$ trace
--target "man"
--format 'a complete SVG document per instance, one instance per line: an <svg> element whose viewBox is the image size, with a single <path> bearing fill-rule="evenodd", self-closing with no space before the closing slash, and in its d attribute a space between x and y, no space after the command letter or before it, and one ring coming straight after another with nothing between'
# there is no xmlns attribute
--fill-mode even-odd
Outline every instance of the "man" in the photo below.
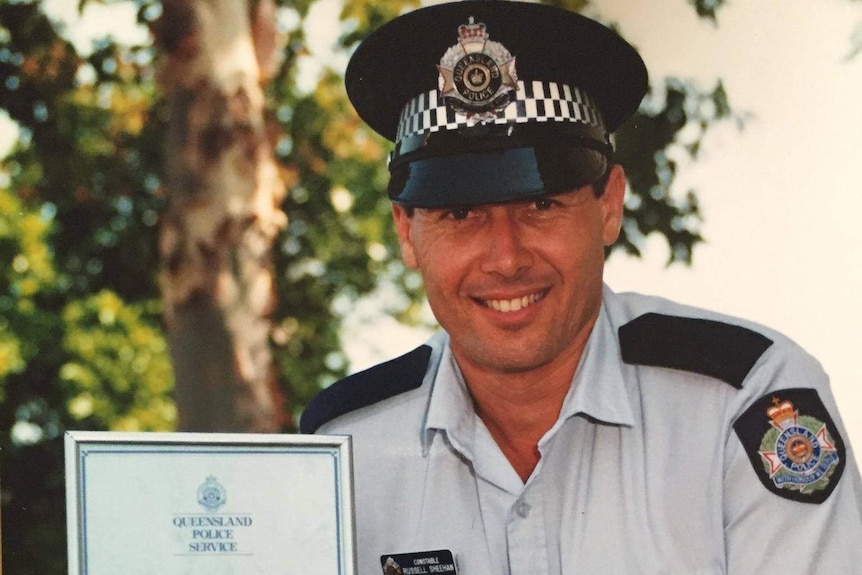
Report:
<svg viewBox="0 0 862 575"><path fill-rule="evenodd" d="M346 72L347 91L360 116L395 145L390 164L394 220L405 262L422 273L430 305L444 330L412 353L341 381L320 394L302 417L302 432L353 435L359 573L459 573L470 575L620 573L862 573L862 485L826 377L817 362L782 335L752 323L635 294L614 294L602 281L604 250L617 239L622 219L625 175L611 160L611 133L636 110L647 88L646 68L635 50L607 28L575 14L540 5L511 2L458 2L420 9L382 26L357 49Z"/></svg>

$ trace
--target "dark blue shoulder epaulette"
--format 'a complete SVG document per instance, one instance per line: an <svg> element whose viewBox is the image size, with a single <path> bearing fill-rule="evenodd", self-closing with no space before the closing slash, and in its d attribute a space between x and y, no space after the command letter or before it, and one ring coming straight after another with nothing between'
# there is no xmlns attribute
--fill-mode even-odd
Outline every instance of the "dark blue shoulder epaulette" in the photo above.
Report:
<svg viewBox="0 0 862 575"><path fill-rule="evenodd" d="M630 364L677 369L716 378L740 389L749 372L760 357L773 344L772 340L752 330L739 326L712 320L672 316L653 313L647 313L620 327L618 331L623 362Z"/></svg>
<svg viewBox="0 0 862 575"><path fill-rule="evenodd" d="M365 407L421 386L431 354L431 347L423 345L404 355L350 376L337 382L319 393L306 408L302 414L300 422L300 433L313 433L322 425L335 418L360 408Z"/></svg>

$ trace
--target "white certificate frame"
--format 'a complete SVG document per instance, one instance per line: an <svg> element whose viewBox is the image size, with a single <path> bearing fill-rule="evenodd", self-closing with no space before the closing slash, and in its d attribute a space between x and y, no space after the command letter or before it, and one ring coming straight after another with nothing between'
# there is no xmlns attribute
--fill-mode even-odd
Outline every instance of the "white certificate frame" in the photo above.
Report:
<svg viewBox="0 0 862 575"><path fill-rule="evenodd" d="M312 572L328 575L357 575L351 440L349 436L204 433L142 433L70 431L65 436L69 575L148 574L189 574L226 575ZM305 568L295 566L305 561Z"/></svg>

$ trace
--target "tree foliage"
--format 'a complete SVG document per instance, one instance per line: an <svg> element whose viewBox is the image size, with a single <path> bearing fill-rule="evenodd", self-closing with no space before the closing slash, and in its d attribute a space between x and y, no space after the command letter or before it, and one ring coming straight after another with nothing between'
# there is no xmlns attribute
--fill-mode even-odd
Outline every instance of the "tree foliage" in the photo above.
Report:
<svg viewBox="0 0 862 575"><path fill-rule="evenodd" d="M717 21L717 13L720 7L725 4L725 0L688 0L694 7L697 13L701 17L712 20L715 24Z"/></svg>
<svg viewBox="0 0 862 575"><path fill-rule="evenodd" d="M177 418L172 401L172 377L161 321L157 245L159 219L164 210L162 153L168 115L156 81L156 54L151 44L134 45L105 33L83 54L67 38L62 24L47 17L39 0L0 1L0 108L20 127L20 135L12 151L0 164L0 441L4 565L9 573L59 574L65 571L62 435L66 429L173 430ZM404 321L416 320L422 293L415 275L401 265L385 195L387 143L360 122L345 98L340 73L326 69L312 92L298 90L298 63L306 52L305 20L315 0L281 2L290 41L268 94L275 131L275 152L290 183L283 208L289 223L277 240L274 254L278 295L272 348L288 409L296 416L319 389L343 375L349 366L340 341L340 325L358 299L373 292L383 282L396 286L402 296L386 310ZM700 235L696 194L674 194L674 178L680 156L696 157L702 136L713 122L730 114L721 84L704 90L679 78L655 82L647 104L617 135L618 156L632 183L623 237L617 248L636 255L645 235L657 233L668 239L669 261L689 262ZM343 0L340 50L348 51L371 30L405 10L418 6L418 0ZM131 5L141 26L151 26L161 14L159 0L114 0L114 4ZM721 2L696 1L697 12L712 20ZM585 0L555 0L549 3L582 10ZM83 9L97 0L78 0Z"/></svg>

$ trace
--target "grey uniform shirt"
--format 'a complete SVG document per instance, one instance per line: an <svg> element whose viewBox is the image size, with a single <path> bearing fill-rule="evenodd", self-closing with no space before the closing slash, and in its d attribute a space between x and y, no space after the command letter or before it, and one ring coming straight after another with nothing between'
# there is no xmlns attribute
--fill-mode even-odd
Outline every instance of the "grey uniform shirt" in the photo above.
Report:
<svg viewBox="0 0 862 575"><path fill-rule="evenodd" d="M361 575L381 573L381 555L451 549L461 575L530 575L634 573L862 573L862 485L850 447L841 444L844 431L825 375L818 363L787 338L760 326L637 294L616 294L605 288L603 306L557 421L538 444L542 458L526 483L522 482L474 411L471 398L449 347L447 334L440 333L427 342L425 371L411 376L394 368L372 371L368 389L386 388L383 398L358 394L365 405L353 410L350 378L319 398L309 409L338 415L316 429L317 433L353 435L358 562ZM688 359L674 357L676 347Z"/></svg>

